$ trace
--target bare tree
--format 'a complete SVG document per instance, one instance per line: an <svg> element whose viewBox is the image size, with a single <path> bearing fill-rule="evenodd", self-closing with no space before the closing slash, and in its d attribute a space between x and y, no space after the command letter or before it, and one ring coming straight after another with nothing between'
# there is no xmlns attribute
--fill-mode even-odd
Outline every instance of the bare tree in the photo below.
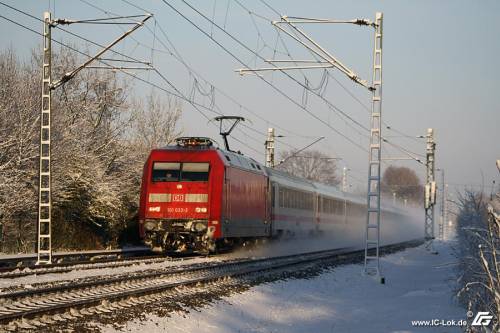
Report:
<svg viewBox="0 0 500 333"><path fill-rule="evenodd" d="M280 154L280 159L286 161L277 167L279 169L294 175L300 177L334 186L340 184L336 173L337 169L336 161L328 157L328 155L316 150L308 150L295 155L295 151L286 151Z"/></svg>
<svg viewBox="0 0 500 333"><path fill-rule="evenodd" d="M387 195L393 195L394 192L398 198L407 199L407 200L417 202L422 200L423 192L423 187L419 179L414 170L406 167L389 166L384 172L381 184L381 191Z"/></svg>
<svg viewBox="0 0 500 333"><path fill-rule="evenodd" d="M145 103L141 100L135 101L132 113L132 136L131 145L138 151L142 153L144 159L144 154L155 148L170 144L177 137L182 133L177 128L177 124L182 112L182 106L178 100L170 97L162 98L153 92L147 96Z"/></svg>

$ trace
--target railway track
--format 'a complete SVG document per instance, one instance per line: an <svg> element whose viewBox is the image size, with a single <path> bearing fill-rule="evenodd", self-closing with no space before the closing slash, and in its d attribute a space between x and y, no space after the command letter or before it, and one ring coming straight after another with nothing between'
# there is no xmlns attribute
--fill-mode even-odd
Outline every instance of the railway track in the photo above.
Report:
<svg viewBox="0 0 500 333"><path fill-rule="evenodd" d="M19 329L33 329L63 321L101 313L110 312L157 300L156 295L181 288L205 285L214 282L223 282L236 278L267 272L287 270L291 267L314 264L325 260L331 262L339 261L346 262L359 260L364 255L364 250L340 249L331 250L276 257L255 259L242 259L219 262L214 262L150 271L146 271L120 276L115 276L26 290L13 291L0 294L0 317L1 329L12 331ZM381 247L384 252L397 250L418 245L423 241L413 241Z"/></svg>
<svg viewBox="0 0 500 333"><path fill-rule="evenodd" d="M14 267L4 267L0 268L0 279L7 278L15 278L33 275L38 275L56 273L61 273L79 270L110 268L114 268L123 267L141 264L148 264L159 263L167 261L175 261L182 260L193 257L191 256L177 256L151 255L153 256L113 258L106 258L102 259L78 261L66 263L56 263L48 265L39 266L35 265Z"/></svg>
<svg viewBox="0 0 500 333"><path fill-rule="evenodd" d="M52 257L53 259L53 264L39 266L41 267L56 266L54 265L77 263L79 262L90 261L108 260L149 255L151 255L151 249L147 247L137 247L135 248L130 248L110 250L94 250L86 251L64 252L54 252ZM2 255L0 259L0 272L5 271L12 270L19 267L39 267L35 265L37 258L37 254L33 253L31 254Z"/></svg>

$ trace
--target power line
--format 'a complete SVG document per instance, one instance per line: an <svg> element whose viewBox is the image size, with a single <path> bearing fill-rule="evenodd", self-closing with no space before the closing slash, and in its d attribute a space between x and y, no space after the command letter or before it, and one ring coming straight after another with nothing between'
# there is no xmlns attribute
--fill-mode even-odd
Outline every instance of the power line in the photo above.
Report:
<svg viewBox="0 0 500 333"><path fill-rule="evenodd" d="M184 100L191 104L198 112L208 120L212 119L209 117L198 108L201 107L208 111L213 112L220 115L221 113L216 112L216 111L189 99L177 89L173 83L172 83L159 71L152 66L152 70L156 72L162 79L176 91L176 93L163 89L160 89L167 93ZM151 85L157 88L161 88L156 85L133 74L125 71L120 68L116 68L125 74L133 77L138 80ZM79 35L58 27L63 31L97 46L104 47L100 44ZM44 21L26 12L0 2L0 4L4 5L16 11L39 21L43 22ZM53 39L52 40L60 45L68 48L75 52L90 58L90 55L87 54L65 44ZM129 62L142 62L125 54L110 49L114 53L125 57L131 59ZM35 33L42 35L34 30L19 23L18 25ZM103 61L103 59L97 59L97 60L110 68L114 68L113 66ZM249 149L262 155L263 153L245 144ZM251 130L265 136L264 132L259 132L248 126L247 127ZM13 23L17 23L3 16L1 17ZM258 141L247 134L244 135ZM116 61L116 59L107 59L109 60ZM235 138L236 141L242 142Z"/></svg>
<svg viewBox="0 0 500 333"><path fill-rule="evenodd" d="M286 131L295 135L299 135L267 120L261 117L255 112L246 107L237 101L228 94L218 88L202 76L197 72L189 65L184 61L182 57L168 37L163 29L159 23L158 27L161 33L163 34L167 41L171 46L175 53L176 54L172 53L163 41L159 37L158 40L160 43L167 51L171 55L178 61L183 64L190 74L195 74L199 77L205 82L209 84L213 87L224 96L241 108L244 109L258 117L262 120L272 124L277 128ZM118 14L107 11L101 8L89 3L84 0L79 0L86 4L92 6L92 7L109 15L109 14L118 15ZM245 127L263 136L267 135L260 131L254 129L248 126L249 125L241 124ZM150 12L130 3L125 0L121 0L124 2L146 12ZM283 144L292 148L296 148L284 142L280 142ZM144 46L151 49L152 52L153 49L142 43L138 42ZM151 29L146 26L147 30L152 33ZM155 18L155 25L157 24L157 20ZM199 89L198 91L203 94Z"/></svg>
<svg viewBox="0 0 500 333"><path fill-rule="evenodd" d="M203 112L198 108L201 107L213 112L216 112L209 109L204 106L191 101L184 96L175 86L171 85L178 93L175 93L160 86L156 84L139 77L132 73L126 71L122 69L118 69L119 71L140 81L147 84L152 86L169 94L179 98L187 101L201 114L208 120L212 119ZM0 14L0 18L2 18L10 22L23 28L40 36L43 36L43 34L27 26L17 22L4 16ZM91 58L91 56L77 49L66 44L56 40L52 38L51 40L56 43L86 57ZM261 155L264 155L264 153L250 146L239 139L233 136L233 139L245 145L249 149ZM95 60L110 68L113 68L113 66L106 62L99 59ZM154 68L153 70L158 74L165 79L168 84L170 82L158 71ZM246 136L250 137L249 135Z"/></svg>
<svg viewBox="0 0 500 333"><path fill-rule="evenodd" d="M169 43L177 54L177 57L173 57L175 58L185 65L188 70L195 73L196 74L201 77L202 76L197 73L188 65L182 60L182 58L168 38L163 30L160 25L160 30L163 34ZM81 1L90 5L95 8L105 12L106 13L110 13L108 12L103 10L94 5L90 4L83 0L81 0ZM232 101L241 107L245 107L239 103L232 99ZM133 4L134 7L147 12L145 9L134 5ZM229 97L228 95L223 92L219 89L217 89L227 97ZM132 4L127 1L123 0L122 1L130 5L132 5ZM252 113L256 115L257 114L253 112L247 108L244 109L246 109ZM290 147L294 148L294 147L285 143L284 144ZM164 47L168 50L168 47L162 43ZM205 82L209 82L207 80L202 77L202 78ZM219 29L220 29L220 27L216 25ZM210 37L213 39L212 35ZM170 53L172 55L173 55L171 51ZM264 134L260 133L262 134L260 135L266 135ZM268 18L264 18L262 19L266 19ZM264 121L268 122L267 120ZM362 146L361 149L363 149Z"/></svg>
<svg viewBox="0 0 500 333"><path fill-rule="evenodd" d="M195 102L187 98L168 80L156 69L155 70L160 77L166 82L181 96L179 96L170 92L169 93L175 96L185 100L191 104ZM210 83L196 72L188 65L183 61L178 52L177 52L161 27L160 29L169 42L176 52L178 57L180 57L179 61L185 65L188 70L196 74L202 78L205 82ZM318 96L325 100L329 105L343 114L356 124L368 132L370 130L361 124L353 119L321 96ZM87 42L91 43L100 47L104 47L97 43L58 26L57 28L73 36L81 39ZM2 2L0 2L3 5L11 9L21 13L30 17L36 20L44 22L40 18L9 5ZM419 155L408 150L387 140L384 141L389 144L394 146L405 153L411 157L415 157L410 154ZM239 103L233 99L228 95L219 89L217 90L226 97L227 97L231 100L236 104L257 116L256 113L243 106ZM133 58L129 56L114 50L109 50L112 52L119 55L130 59L135 62L144 63L144 62ZM361 101L355 97L352 93L336 79L332 75L328 74L336 81L354 98L361 104L363 105ZM259 17L263 19L268 20L268 18L259 15L251 11L240 3L239 1L234 0L251 14L257 15ZM97 9L102 11L107 14L110 14L110 12L104 10L92 4L91 4L84 0L80 0L83 2ZM148 11L125 0L121 0L124 2L136 8L145 12L149 12ZM314 92L311 88L303 85L294 78L287 74L290 78L297 82L299 85L303 86L307 89ZM206 19L210 21L209 19L190 5L184 1L183 2L185 3L191 8L201 15ZM347 137L338 131L328 124L326 125L331 128L335 131L342 136L347 139ZM388 129L391 129L407 137L411 137L406 135L403 133L392 128L387 126ZM271 9L276 13L279 13L271 7L264 1L262 1L267 7ZM121 16L122 18L131 17L138 17L142 15L132 15L130 16ZM249 50L257 55L259 55L249 48L241 43L239 44L243 46ZM177 10L164 1L162 1L173 9L177 11ZM235 38L224 30L222 30L232 38L235 39ZM134 76L137 80L138 77L132 74L127 72L126 74ZM256 132L264 136L265 136L265 133L260 132ZM314 117L326 124L325 122L315 116ZM293 99L289 98L293 103L297 104ZM212 112L215 111L208 108L204 108ZM305 110L312 115L309 111L303 107L301 108ZM356 145L358 145L349 139L347 140ZM213 22L215 26L221 29L218 25ZM164 43L162 43L164 47L168 50L168 49ZM295 148L285 143L282 143L288 146L293 148ZM275 126L279 129L286 130L277 126ZM259 35L263 40L262 36L259 31ZM244 66L245 64L238 59ZM98 20L106 20L104 19L95 19ZM288 50L287 49L288 55L290 55ZM267 121L260 117L259 118L263 120ZM364 148L360 147L361 149L365 150ZM202 112L202 115L206 116ZM418 163L418 159L414 159L417 161ZM259 29L256 27L257 31ZM111 67L108 63L107 65ZM265 79L264 81L268 83ZM193 24L189 19L189 21ZM301 107L300 105L297 106Z"/></svg>
<svg viewBox="0 0 500 333"><path fill-rule="evenodd" d="M366 105L353 93L337 79L327 71L329 77L330 77L347 93L364 108L367 112L371 112L371 108ZM395 147L409 156L413 158L412 154L413 155L418 155L424 158L424 156L413 152L401 146L391 142L386 139L387 138L382 137L385 142ZM416 138L406 134L398 130L393 127L388 125L385 121L381 122L386 126L386 128L395 132L407 138L413 139L414 141L418 142ZM276 9L271 6L264 0L260 0L264 5L276 14L281 17L281 15ZM352 121L358 125L365 130L368 131L370 130L357 122ZM307 51L317 60L319 59L309 50ZM420 163L419 159L414 159ZM293 32L295 35L297 33ZM353 119L349 117L351 120Z"/></svg>
<svg viewBox="0 0 500 333"><path fill-rule="evenodd" d="M367 127L363 125L348 115L343 111L334 105L329 101L319 94L308 87L299 82L285 71L280 71L282 72L297 83L312 92L326 102L328 106L339 112L354 123L363 129L368 132L370 131ZM245 48L249 51L255 54L264 61L265 59L238 40L233 36L225 30L219 27L216 23L212 21L199 11L184 0L182 0L186 5L196 12L201 16L216 26L239 44ZM420 155L407 149L384 138L383 138L386 143L394 147L407 155L419 163L424 164L414 155ZM254 13L253 12L236 0L233 0L236 2L250 14ZM172 8L179 13L173 6L167 3L163 0L163 2L170 6ZM268 82L259 75L259 78L263 79L267 84ZM263 2L267 7L271 7L267 3ZM361 104L363 103L356 98ZM185 15L180 14L185 18ZM305 110L305 107L300 106ZM276 9L273 11L277 13ZM346 87L343 88L348 91ZM209 37L213 40L212 36ZM286 52L290 55L289 51ZM260 32L258 36L261 36ZM244 66L248 67L243 63ZM189 19L189 21L194 25ZM363 147L362 149L366 151ZM261 18L268 19L263 17ZM354 95L351 96L355 97Z"/></svg>
<svg viewBox="0 0 500 333"><path fill-rule="evenodd" d="M341 132L322 119L317 116L285 93L280 89L270 82L261 76L257 76L265 82L284 97L290 101L298 107L306 112L314 118L322 123L328 127L354 145L363 151L367 152L367 150L356 142L351 139ZM164 4L165 4L173 10L187 21L202 33L210 39L220 47L227 53L241 64L248 68L248 66L238 57L221 44L221 43L211 36L190 19L182 13L175 7L166 1L162 0ZM224 29L214 22L214 26L216 27L238 43L244 47L251 52L255 54L255 52L242 43L235 37L229 33ZM193 10L208 21L210 22L212 21L202 13L183 0L183 2Z"/></svg>
<svg viewBox="0 0 500 333"><path fill-rule="evenodd" d="M360 123L345 112L341 109L332 103L319 93L315 89L308 86L307 82L311 81L307 77L302 69L300 71L306 82L304 85L295 78L284 71L280 70L281 72L285 74L296 83L300 85L306 92L308 91L312 93L318 97L325 102L330 110L335 113L338 113L366 131L369 132L369 129ZM233 0L246 10L250 16L255 15L267 20L272 22L272 20L259 15L249 9L243 5L237 0ZM286 55L294 62L290 52L281 36L277 30L279 40L286 51ZM364 135L351 125L344 119L340 117L345 123L347 125L356 131L361 135L367 138L369 136ZM252 52L261 59L265 61L265 59L257 53L251 49L247 48L251 52ZM263 36L262 35L256 26L259 36ZM252 19L252 20L255 26L255 21ZM270 63L275 67L274 63Z"/></svg>

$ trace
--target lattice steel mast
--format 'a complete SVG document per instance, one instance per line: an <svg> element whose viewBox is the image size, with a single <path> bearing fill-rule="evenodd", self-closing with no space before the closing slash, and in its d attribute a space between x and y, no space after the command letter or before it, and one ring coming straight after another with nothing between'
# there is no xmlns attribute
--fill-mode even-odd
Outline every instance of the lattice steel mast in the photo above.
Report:
<svg viewBox="0 0 500 333"><path fill-rule="evenodd" d="M435 238L434 233L435 209L436 195L435 168L435 152L436 144L434 141L434 133L432 128L428 128L427 135L426 169L427 169L426 175L425 196L424 208L425 206L425 228L424 226L425 238L427 241L426 249L433 251L432 243L434 238Z"/></svg>
<svg viewBox="0 0 500 333"><path fill-rule="evenodd" d="M365 273L380 276L379 245L380 247L380 202L381 160L381 127L382 105L382 50L383 14L377 11L375 21L375 25L373 59L372 104L370 122L371 124L369 149L367 207L366 232L365 243L365 256L364 269Z"/></svg>
<svg viewBox="0 0 500 333"><path fill-rule="evenodd" d="M70 80L83 69L86 68L108 50L144 24L152 15L146 14L144 19L139 22L132 23L134 26L101 50L96 55L91 57L82 64L73 70L63 75L61 79L53 82L51 75L51 28L59 24L85 23L85 21L75 21L64 19L52 20L50 12L44 12L43 45L42 89L42 101L40 125L40 144L39 167L39 189L38 212L37 235L37 265L42 264L50 264L52 261L52 243L51 239L52 223L52 202L51 179L51 92L58 87ZM115 69L115 67L105 67L103 68Z"/></svg>
<svg viewBox="0 0 500 333"><path fill-rule="evenodd" d="M51 188L51 153L51 90L51 27L52 21L50 12L45 12L44 17L43 40L43 56L42 79L42 103L40 125L40 142L39 165L39 190L38 213L37 238L37 264L48 263L50 264L52 260L51 235L51 211L52 207Z"/></svg>

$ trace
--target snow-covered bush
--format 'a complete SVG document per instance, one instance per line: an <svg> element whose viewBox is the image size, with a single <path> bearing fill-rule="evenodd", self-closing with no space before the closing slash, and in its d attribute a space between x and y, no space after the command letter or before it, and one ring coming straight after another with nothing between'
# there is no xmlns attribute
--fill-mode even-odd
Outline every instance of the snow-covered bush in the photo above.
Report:
<svg viewBox="0 0 500 333"><path fill-rule="evenodd" d="M500 254L499 250L500 242L500 222L495 214L494 202L487 203L484 194L470 191L466 191L459 199L460 211L457 219L458 255L460 264L459 268L461 272L459 298L470 312L475 313L485 310L494 316L492 325L494 333L499 329L500 305ZM469 332L481 332L482 327L472 326L467 328Z"/></svg>

